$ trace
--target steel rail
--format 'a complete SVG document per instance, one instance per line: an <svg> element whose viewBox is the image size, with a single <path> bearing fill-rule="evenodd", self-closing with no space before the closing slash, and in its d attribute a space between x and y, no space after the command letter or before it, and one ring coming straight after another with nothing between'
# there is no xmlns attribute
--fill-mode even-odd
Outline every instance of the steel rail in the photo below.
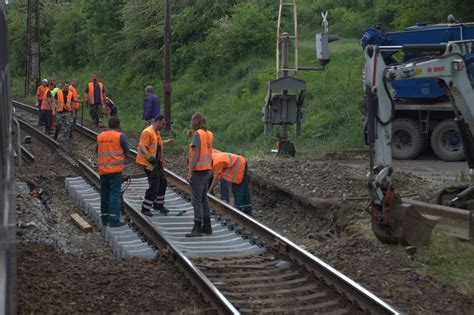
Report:
<svg viewBox="0 0 474 315"><path fill-rule="evenodd" d="M187 276L199 290L221 314L239 314L239 312L227 299L198 268L194 266L192 262L177 249L140 213L134 209L126 202L124 202L124 211L128 217L149 239L154 244L168 257L172 257L177 262L179 267L185 272ZM19 119L21 127L26 129L43 143L54 150L60 148L60 144L48 136L44 134L38 129ZM95 187L100 188L100 177L98 173L81 160L77 160L79 168L84 175Z"/></svg>
<svg viewBox="0 0 474 315"><path fill-rule="evenodd" d="M22 145L20 145L20 148L22 152L22 158L26 160L30 164L34 162L35 158L35 156L27 149Z"/></svg>
<svg viewBox="0 0 474 315"><path fill-rule="evenodd" d="M392 306L385 302L363 287L326 263L279 234L273 231L237 209L213 196L208 194L209 205L219 214L231 220L260 238L266 243L273 246L283 253L286 254L308 270L314 273L316 277L323 280L326 284L333 287L341 294L357 305L363 310L369 313L376 314L400 314L400 312ZM166 179L179 190L191 196L191 189L189 183L184 179L168 169L165 169ZM164 246L165 251L171 251L173 255L178 255L179 251L171 244L167 246L159 239L163 236L153 227L142 231L159 246ZM176 259L181 262L192 264L186 257L179 258L176 256ZM209 286L213 288L210 292L214 294L219 291L209 281ZM141 214L137 214L136 220L137 224L141 224ZM136 151L132 149L129 154L133 159L136 155ZM131 205L125 203L127 214ZM97 182L97 177L90 181ZM89 138L96 138L89 134ZM25 107L30 105L22 104ZM78 132L83 128L78 128ZM202 273L197 269L197 273Z"/></svg>

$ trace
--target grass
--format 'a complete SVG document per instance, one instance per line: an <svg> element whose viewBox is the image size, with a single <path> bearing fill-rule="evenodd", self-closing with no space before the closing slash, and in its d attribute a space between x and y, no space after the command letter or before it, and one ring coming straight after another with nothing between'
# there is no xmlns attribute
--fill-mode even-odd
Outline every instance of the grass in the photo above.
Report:
<svg viewBox="0 0 474 315"><path fill-rule="evenodd" d="M172 109L173 129L176 133L175 151L186 151L188 139L183 134L189 127L191 115L198 110L207 116L210 127L215 135L215 146L220 149L250 156L257 156L269 151L275 145L278 126L272 127L272 135L267 137L263 136L262 107L267 91L267 81L275 79L274 57L263 59L255 57L245 60L241 60L220 76L212 79L201 80L186 74L173 82ZM362 64L362 51L356 40L344 39L331 44L332 59L325 71L298 73L297 77L306 81L305 120L302 126L302 136L296 137L294 127L290 128L289 137L295 144L300 154L320 155L330 150L363 146L362 132L360 127L361 115L358 111L358 100L362 98L360 71ZM149 78L142 77L125 70L98 69L91 67L77 71L47 71L47 65L42 68L47 77L62 81L75 77L79 79L78 91L81 95L91 74L97 73L104 84L107 92L118 105L123 129L138 133L144 128L141 117L144 96L144 87L148 84L154 85L157 92L162 97L162 83ZM300 41L300 66L316 66L314 38ZM17 78L13 88L14 95L22 97L22 83Z"/></svg>

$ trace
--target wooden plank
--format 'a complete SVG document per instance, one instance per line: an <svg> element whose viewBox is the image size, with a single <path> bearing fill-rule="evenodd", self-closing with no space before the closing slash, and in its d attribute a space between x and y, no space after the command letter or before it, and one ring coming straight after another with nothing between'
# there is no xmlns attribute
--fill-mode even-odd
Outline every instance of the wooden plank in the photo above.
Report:
<svg viewBox="0 0 474 315"><path fill-rule="evenodd" d="M77 213L73 213L72 215L71 213L71 218L76 225L84 232L91 232L92 230L92 226L84 219L78 214Z"/></svg>

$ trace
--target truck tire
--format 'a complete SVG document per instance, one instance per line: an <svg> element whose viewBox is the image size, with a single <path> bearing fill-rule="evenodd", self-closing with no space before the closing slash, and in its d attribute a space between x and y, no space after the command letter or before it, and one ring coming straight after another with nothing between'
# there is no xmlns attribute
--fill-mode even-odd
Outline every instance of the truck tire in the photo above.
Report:
<svg viewBox="0 0 474 315"><path fill-rule="evenodd" d="M440 122L434 129L431 136L431 146L434 152L439 159L446 161L459 161L464 159L464 154L462 140L456 122L452 119L447 119Z"/></svg>
<svg viewBox="0 0 474 315"><path fill-rule="evenodd" d="M413 119L405 119L401 118L393 121L392 124L392 138L391 142L392 156L395 159L407 160L416 158L422 151L425 147L426 136L422 134L418 122Z"/></svg>

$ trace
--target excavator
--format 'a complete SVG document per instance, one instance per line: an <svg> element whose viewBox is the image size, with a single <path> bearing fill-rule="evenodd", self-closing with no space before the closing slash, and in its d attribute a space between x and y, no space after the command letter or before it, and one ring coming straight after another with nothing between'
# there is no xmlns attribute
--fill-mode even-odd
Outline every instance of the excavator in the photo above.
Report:
<svg viewBox="0 0 474 315"><path fill-rule="evenodd" d="M451 207L462 199L470 197L474 191L473 186L467 187L446 205L433 204L401 198L392 180L393 171L391 145L392 136L391 125L395 115L394 99L396 94L391 82L404 80L426 78L435 79L440 86L446 89L455 114L455 119L463 141L465 157L471 173L474 169L474 92L467 72L468 66L464 56L474 53L474 39L436 44L414 44L395 46L386 46L368 45L365 49L365 69L364 88L367 100L366 138L370 153L370 170L368 174L368 188L371 199L369 209L373 233L382 243L417 245L425 243L429 240L433 228L437 228L449 234L460 238L474 240L473 221L473 213L469 210ZM386 65L383 57L386 52L400 52L418 55L422 57L400 64Z"/></svg>

